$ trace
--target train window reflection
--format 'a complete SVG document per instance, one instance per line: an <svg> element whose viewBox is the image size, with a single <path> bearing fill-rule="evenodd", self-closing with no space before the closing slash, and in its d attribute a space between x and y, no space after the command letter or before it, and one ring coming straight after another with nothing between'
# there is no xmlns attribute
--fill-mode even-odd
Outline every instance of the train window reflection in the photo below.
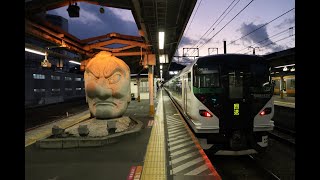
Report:
<svg viewBox="0 0 320 180"><path fill-rule="evenodd" d="M220 87L219 73L218 70L212 70L204 69L199 68L197 72L195 73L194 80L194 86L200 88L207 88L216 87Z"/></svg>
<svg viewBox="0 0 320 180"><path fill-rule="evenodd" d="M229 94L230 98L242 98L243 96L243 76L240 76L238 72L237 74L234 70L233 72L229 72Z"/></svg>

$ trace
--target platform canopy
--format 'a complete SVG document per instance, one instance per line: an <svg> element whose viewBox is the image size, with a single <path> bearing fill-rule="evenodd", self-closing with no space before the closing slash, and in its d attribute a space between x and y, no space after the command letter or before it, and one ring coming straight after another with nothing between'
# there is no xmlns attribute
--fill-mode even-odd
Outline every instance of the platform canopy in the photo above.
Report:
<svg viewBox="0 0 320 180"><path fill-rule="evenodd" d="M31 36L39 38L55 45L65 47L71 51L81 54L85 58L92 56L96 51L103 50L108 50L122 57L133 71L139 71L139 58L133 56L139 56L143 53L151 53L156 55L155 77L159 75L159 55L164 54L168 54L168 63L171 62L193 10L196 4L197 0L81 0L79 1L75 0L71 1L67 0L25 0L25 14L26 26L25 30L26 36ZM70 5L70 2L83 2L93 4L104 7L110 7L131 10L133 16L139 31L140 36L138 37L121 34L116 32L81 40L57 27L53 27L50 23L39 20L35 15L43 13L47 11ZM105 48L105 45L116 42L125 44L125 48L111 49ZM164 48L159 50L159 31L165 32ZM27 44L32 47L32 42Z"/></svg>

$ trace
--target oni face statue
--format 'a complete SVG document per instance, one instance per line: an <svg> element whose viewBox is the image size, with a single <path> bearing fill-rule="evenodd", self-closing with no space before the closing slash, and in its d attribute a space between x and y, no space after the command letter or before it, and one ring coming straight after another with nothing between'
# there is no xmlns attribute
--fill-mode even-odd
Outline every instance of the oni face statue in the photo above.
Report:
<svg viewBox="0 0 320 180"><path fill-rule="evenodd" d="M114 56L110 52L102 51L97 54L91 59L90 59L85 68L84 76L85 84L86 97L89 107L91 114L98 119L108 119L120 117L124 114L131 99L130 80L130 70L126 63L120 59Z"/></svg>

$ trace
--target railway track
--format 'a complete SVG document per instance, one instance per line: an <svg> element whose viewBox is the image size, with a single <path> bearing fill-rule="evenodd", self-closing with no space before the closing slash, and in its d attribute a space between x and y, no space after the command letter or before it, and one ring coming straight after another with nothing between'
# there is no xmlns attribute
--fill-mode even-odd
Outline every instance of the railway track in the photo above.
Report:
<svg viewBox="0 0 320 180"><path fill-rule="evenodd" d="M273 131L269 132L269 137L270 137L282 143L284 143L290 146L295 147L295 133L294 131L283 128L276 126L275 126Z"/></svg>
<svg viewBox="0 0 320 180"><path fill-rule="evenodd" d="M261 180L279 180L280 178L270 170L266 168L258 161L252 156L251 155L233 156L226 156L208 155L209 158L222 179L227 180L246 180L250 179Z"/></svg>
<svg viewBox="0 0 320 180"><path fill-rule="evenodd" d="M29 131L36 128L46 125L50 123L56 122L70 116L75 115L84 111L88 109L88 106L85 100L81 99L80 100L50 105L40 107L32 108L25 109L25 132Z"/></svg>

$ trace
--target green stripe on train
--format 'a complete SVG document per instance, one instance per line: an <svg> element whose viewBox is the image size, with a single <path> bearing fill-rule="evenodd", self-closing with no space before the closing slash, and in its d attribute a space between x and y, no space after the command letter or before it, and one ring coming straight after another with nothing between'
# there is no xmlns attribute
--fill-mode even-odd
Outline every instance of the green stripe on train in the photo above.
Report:
<svg viewBox="0 0 320 180"><path fill-rule="evenodd" d="M221 93L223 92L223 88L201 88L193 87L193 90L194 94L205 93Z"/></svg>

